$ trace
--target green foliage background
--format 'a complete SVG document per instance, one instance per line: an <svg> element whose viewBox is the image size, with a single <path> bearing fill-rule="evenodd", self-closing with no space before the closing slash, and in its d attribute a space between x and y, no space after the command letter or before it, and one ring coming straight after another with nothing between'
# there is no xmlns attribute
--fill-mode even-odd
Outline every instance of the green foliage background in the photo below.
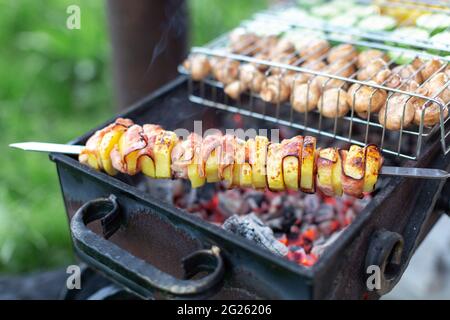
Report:
<svg viewBox="0 0 450 320"><path fill-rule="evenodd" d="M7 145L12 142L32 140L64 143L81 134L115 113L112 91L110 49L106 24L104 1L72 0L0 0L0 117L0 272L16 273L61 266L73 260L68 228L55 168L45 154L27 153L9 149ZM189 0L192 44L202 44L234 26L257 10L266 7L266 0ZM66 7L75 3L81 7L81 30L69 30L65 27L67 15Z"/></svg>

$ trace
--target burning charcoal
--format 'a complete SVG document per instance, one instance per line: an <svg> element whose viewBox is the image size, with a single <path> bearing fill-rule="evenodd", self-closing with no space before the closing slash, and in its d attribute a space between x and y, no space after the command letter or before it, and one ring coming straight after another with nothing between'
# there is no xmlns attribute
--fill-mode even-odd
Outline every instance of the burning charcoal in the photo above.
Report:
<svg viewBox="0 0 450 320"><path fill-rule="evenodd" d="M161 180L153 179L149 182L147 186L149 195L150 194L157 199L161 199L164 202L168 203L172 203L174 196L174 190L180 187L175 187L174 181L170 180Z"/></svg>
<svg viewBox="0 0 450 320"><path fill-rule="evenodd" d="M372 199L373 198L369 195L367 195L362 199L356 199L353 205L353 207L356 213L359 213L363 211L363 210Z"/></svg>
<svg viewBox="0 0 450 320"><path fill-rule="evenodd" d="M339 229L340 227L340 225L338 221L333 219L334 220L328 220L321 223L320 223L318 227L320 232L325 236L329 236Z"/></svg>
<svg viewBox="0 0 450 320"><path fill-rule="evenodd" d="M320 199L318 195L314 194L309 194L305 196L304 201L304 207L305 213L315 213L318 211L320 204Z"/></svg>
<svg viewBox="0 0 450 320"><path fill-rule="evenodd" d="M245 196L245 198L249 205L252 210L254 210L261 207L261 205L264 199L264 193L259 191L249 191Z"/></svg>
<svg viewBox="0 0 450 320"><path fill-rule="evenodd" d="M331 205L327 204L321 204L317 212L314 217L314 221L317 223L319 223L332 219L334 216L334 209Z"/></svg>
<svg viewBox="0 0 450 320"><path fill-rule="evenodd" d="M283 212L283 220L281 226L281 231L285 233L288 233L290 230L291 226L295 223L297 219L296 217L295 210L292 206L289 206L285 208Z"/></svg>
<svg viewBox="0 0 450 320"><path fill-rule="evenodd" d="M326 248L328 248L339 236L343 230L342 230L332 234L323 244L317 245L316 245L312 248L311 253L315 255L316 257L320 257L322 255Z"/></svg>
<svg viewBox="0 0 450 320"><path fill-rule="evenodd" d="M345 219L346 225L348 225L355 219L356 215L353 209L351 208L347 210L345 214Z"/></svg>
<svg viewBox="0 0 450 320"><path fill-rule="evenodd" d="M249 204L243 199L238 190L228 190L225 192L219 193L218 198L219 203L218 206L220 211L227 217L237 214L237 215L241 215L245 214L249 212Z"/></svg>
<svg viewBox="0 0 450 320"><path fill-rule="evenodd" d="M234 215L227 219L223 224L224 229L253 241L258 245L265 248L278 255L285 256L288 252L288 248L274 237L273 231L262 222L254 213L243 216Z"/></svg>

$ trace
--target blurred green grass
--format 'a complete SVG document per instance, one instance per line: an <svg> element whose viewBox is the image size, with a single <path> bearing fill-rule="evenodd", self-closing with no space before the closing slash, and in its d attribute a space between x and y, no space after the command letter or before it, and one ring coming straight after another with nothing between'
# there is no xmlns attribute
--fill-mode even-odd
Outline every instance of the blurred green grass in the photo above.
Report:
<svg viewBox="0 0 450 320"><path fill-rule="evenodd" d="M31 140L65 143L114 114L111 79L110 54L103 1L73 0L49 0L45 1L25 0L14 1L0 0L0 40L3 45L0 51L0 183L0 272L17 273L65 265L73 260L68 228L55 168L45 154L26 153L10 149L6 146L11 142ZM190 0L189 5L191 12L192 44L202 44L234 26L257 10L265 7L267 1L255 0ZM77 3L81 9L81 30L68 30L65 26L67 16L66 7Z"/></svg>

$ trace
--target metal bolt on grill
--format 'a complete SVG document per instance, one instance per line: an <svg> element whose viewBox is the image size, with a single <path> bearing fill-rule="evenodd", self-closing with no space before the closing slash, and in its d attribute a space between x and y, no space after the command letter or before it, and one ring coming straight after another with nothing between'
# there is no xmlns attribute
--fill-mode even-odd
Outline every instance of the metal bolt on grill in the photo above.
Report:
<svg viewBox="0 0 450 320"><path fill-rule="evenodd" d="M448 116L450 76L449 58L422 50L429 49L450 53L450 47L436 46L423 42L394 37L387 32L366 32L351 28L337 28L326 23L314 24L293 19L286 19L285 13L290 7L276 7L255 15L252 20L243 22L240 28L249 34L248 26L254 23L278 26L276 37L288 38L289 33L314 38L313 44L319 39L326 40L331 46L331 50L325 50L320 46L312 46L304 53L297 49L284 55L282 59L269 59L260 54L266 49L261 41L255 41L250 37L242 37L242 40L231 43L232 32L224 35L204 46L191 48L191 56L204 55L210 60L224 61L229 69L234 63L239 67L235 78L239 79L241 72L240 66L250 64L263 71L266 80L270 77L275 79L274 85L278 87L278 97L272 101L263 101L260 94L251 90L236 89L240 94L232 99L224 92L225 84L210 76L197 81L190 80L189 85L190 101L200 104L261 119L350 143L361 145L372 143L378 144L385 153L408 159L415 160L421 155L423 144L440 138L443 153L449 153L450 124ZM350 51L336 59L331 59L332 48L350 44L356 51L377 50L391 54L382 68L375 73L363 76L362 72L367 72L366 67L355 68L358 59L354 52ZM337 94L335 110L331 110L334 116L324 116L324 98L315 102L316 108L309 108L310 100L315 95L313 82L319 78L320 97L324 97L324 92L332 88ZM299 85L307 85L304 95L306 107L301 112L295 111L291 104ZM356 95L364 88L369 89L367 111L362 114L355 110ZM432 61L438 65L426 79L415 87L411 85L427 68L427 62ZM290 99L281 99L282 91L282 78L292 74ZM401 112L398 127L394 130L385 123L392 117L391 110L394 106ZM413 125L408 105L414 101L419 101L421 113ZM433 87L432 94L427 94L434 77L442 72L445 81L437 87ZM422 63L411 72L407 73L410 64L396 64L407 57L412 63L420 58ZM383 107L375 106L376 95L383 92L387 95ZM344 115L340 114L340 101L349 100L349 111ZM384 70L388 70L389 74L385 79L377 80L377 76ZM431 124L425 120L428 113L434 112L435 119ZM325 69L316 66L324 61L329 61ZM309 80L305 83L296 80L306 75ZM373 110L377 108L382 111L377 115ZM394 85L391 83L397 78L401 80ZM188 72L185 68L179 67L182 73ZM353 85L352 92L346 90ZM253 73L251 81L252 84L255 76ZM445 100L440 98L446 94Z"/></svg>

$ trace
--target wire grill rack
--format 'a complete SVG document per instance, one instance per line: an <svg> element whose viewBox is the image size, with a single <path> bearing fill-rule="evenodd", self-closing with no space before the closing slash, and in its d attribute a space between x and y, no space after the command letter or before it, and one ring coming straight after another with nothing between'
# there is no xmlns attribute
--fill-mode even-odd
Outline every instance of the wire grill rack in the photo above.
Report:
<svg viewBox="0 0 450 320"><path fill-rule="evenodd" d="M253 54L261 48L243 43L247 48L235 54L229 48L230 33L221 36L204 46L192 48L191 55L201 54L213 59L224 59L228 61L238 61L240 65L247 64L264 67L266 76L270 75L274 70L281 71L276 73L280 77L289 72L299 74L308 74L312 77L326 77L322 90L326 89L327 82L337 80L342 82L340 88L346 88L354 83L373 88L373 93L383 89L387 94L386 104L396 95L407 95L403 108L403 117L405 117L406 104L410 99L417 98L424 102L420 124L406 127L402 118L400 130L390 131L378 122L377 116L371 113L370 99L367 118L358 117L352 105L348 114L342 117L325 118L320 111L320 105L313 111L296 112L288 102L271 103L263 101L258 93L246 91L235 100L224 94L224 85L210 76L200 81L189 80L190 100L203 105L245 115L302 130L309 133L323 136L363 146L372 143L379 145L383 152L403 158L415 160L420 156L424 144L439 138L444 154L450 153L450 148L447 144L450 137L450 122L444 111L450 103L445 103L438 98L445 90L449 90L450 82L449 80L430 97L407 89L402 86L395 88L387 87L386 82L378 83L370 82L371 78L363 81L356 79L360 69L347 76L340 76L338 71L333 74L303 66L309 57L304 55L289 64L259 58ZM289 7L275 7L257 14L252 19L242 23L243 28L256 21L262 24L276 24L279 29L276 33L287 33L293 31L306 35L313 34L317 38L325 39L333 45L350 44L361 50L372 49L396 53L395 57L386 62L391 71L400 57L419 57L423 59L439 59L441 66L434 74L446 71L450 59L424 50L424 49L443 50L447 48L433 46L425 43L392 38L386 33L374 33L362 32L353 28L337 28L324 24L308 24L292 19L280 19L280 14L292 9ZM424 125L425 110L433 105L438 106L439 122L430 129ZM407 78L402 80L402 84L408 83L426 65L423 65ZM330 51L320 55L320 59L326 60ZM421 83L419 88L423 87L432 77ZM180 72L188 73L181 65ZM398 73L402 71L403 66L397 69ZM352 64L356 61L350 60L348 64ZM298 51L291 54L296 57ZM341 69L345 69L349 65L344 65ZM307 98L310 89L309 80ZM389 117L386 111L383 117ZM407 44L409 48L401 47ZM339 104L339 94L336 103ZM311 55L318 53L313 51Z"/></svg>

